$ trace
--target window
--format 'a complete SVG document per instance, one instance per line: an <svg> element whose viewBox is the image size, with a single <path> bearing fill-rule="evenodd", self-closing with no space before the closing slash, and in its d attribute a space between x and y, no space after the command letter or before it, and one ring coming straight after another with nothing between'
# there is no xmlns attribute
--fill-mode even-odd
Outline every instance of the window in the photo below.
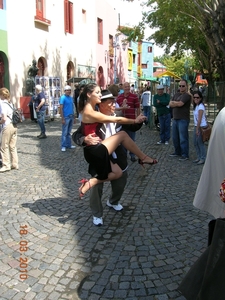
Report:
<svg viewBox="0 0 225 300"><path fill-rule="evenodd" d="M0 0L0 9L3 9L3 0Z"/></svg>
<svg viewBox="0 0 225 300"><path fill-rule="evenodd" d="M36 0L36 12L35 21L45 24L50 25L51 23L51 21L45 18L45 7L44 3L45 5L45 0Z"/></svg>
<svg viewBox="0 0 225 300"><path fill-rule="evenodd" d="M103 22L102 20L98 18L97 20L98 32L98 42L99 44L103 44Z"/></svg>
<svg viewBox="0 0 225 300"><path fill-rule="evenodd" d="M68 81L71 77L72 79L72 76L74 69L73 63L70 61L69 63L68 61L67 68L67 79Z"/></svg>
<svg viewBox="0 0 225 300"><path fill-rule="evenodd" d="M73 3L67 0L64 0L64 16L65 28L65 32L72 34L73 34Z"/></svg>
<svg viewBox="0 0 225 300"><path fill-rule="evenodd" d="M86 23L86 10L82 9L82 22L85 23Z"/></svg>
<svg viewBox="0 0 225 300"><path fill-rule="evenodd" d="M152 46L148 46L148 53L152 53Z"/></svg>

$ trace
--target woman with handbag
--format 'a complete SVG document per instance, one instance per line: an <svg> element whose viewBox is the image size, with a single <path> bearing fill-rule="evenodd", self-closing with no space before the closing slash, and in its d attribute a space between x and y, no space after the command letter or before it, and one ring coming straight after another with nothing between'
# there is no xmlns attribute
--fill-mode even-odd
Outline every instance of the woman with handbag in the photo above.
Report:
<svg viewBox="0 0 225 300"><path fill-rule="evenodd" d="M194 126L194 130L193 139L197 157L197 158L192 162L197 164L198 165L204 164L205 163L206 155L206 149L202 136L201 127L207 127L207 122L205 114L205 107L203 103L203 97L201 92L200 91L196 91L193 95L193 108Z"/></svg>

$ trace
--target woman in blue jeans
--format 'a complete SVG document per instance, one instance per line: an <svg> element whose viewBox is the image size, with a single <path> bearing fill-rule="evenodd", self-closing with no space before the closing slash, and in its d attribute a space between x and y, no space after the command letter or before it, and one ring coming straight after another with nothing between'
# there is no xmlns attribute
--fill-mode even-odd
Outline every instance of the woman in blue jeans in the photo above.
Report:
<svg viewBox="0 0 225 300"><path fill-rule="evenodd" d="M202 94L200 91L196 91L193 96L193 106L194 126L194 131L193 136L194 144L196 151L197 157L193 162L198 164L196 165L204 164L206 156L206 149L204 143L202 139L201 127L207 127L207 122L205 114L205 107L203 103L203 99Z"/></svg>

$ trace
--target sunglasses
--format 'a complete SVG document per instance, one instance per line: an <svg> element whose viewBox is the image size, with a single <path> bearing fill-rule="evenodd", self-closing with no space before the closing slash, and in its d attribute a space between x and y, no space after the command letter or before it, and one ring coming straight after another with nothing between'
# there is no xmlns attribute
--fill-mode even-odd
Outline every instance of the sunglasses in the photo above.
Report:
<svg viewBox="0 0 225 300"><path fill-rule="evenodd" d="M195 99L199 99L201 97L192 97Z"/></svg>
<svg viewBox="0 0 225 300"><path fill-rule="evenodd" d="M179 87L185 87L185 85L179 85Z"/></svg>
<svg viewBox="0 0 225 300"><path fill-rule="evenodd" d="M70 90L64 90L67 91L72 91Z"/></svg>

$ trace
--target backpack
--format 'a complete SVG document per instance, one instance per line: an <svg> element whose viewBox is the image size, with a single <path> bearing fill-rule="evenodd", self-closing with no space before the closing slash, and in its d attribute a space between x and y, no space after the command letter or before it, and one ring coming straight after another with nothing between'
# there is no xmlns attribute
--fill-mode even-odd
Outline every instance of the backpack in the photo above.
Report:
<svg viewBox="0 0 225 300"><path fill-rule="evenodd" d="M11 120L13 125L15 125L22 122L23 120L23 114L21 109L14 108L14 106L12 107L8 102L7 104L9 105L13 112L12 117L11 119L8 115L7 117Z"/></svg>

